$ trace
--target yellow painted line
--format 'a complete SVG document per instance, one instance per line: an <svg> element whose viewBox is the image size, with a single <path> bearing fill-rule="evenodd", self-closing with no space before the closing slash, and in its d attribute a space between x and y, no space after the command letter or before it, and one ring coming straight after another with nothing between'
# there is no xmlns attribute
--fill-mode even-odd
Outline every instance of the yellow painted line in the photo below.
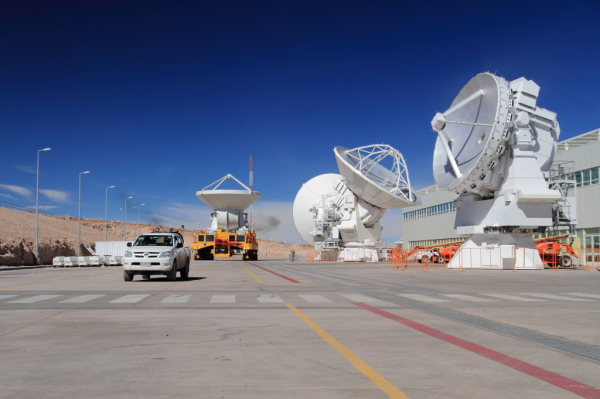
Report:
<svg viewBox="0 0 600 399"><path fill-rule="evenodd" d="M286 305L328 343L332 346L362 373L381 389L385 393L391 398L396 399L409 399L408 396L398 389L352 352L338 341L326 332L308 317L292 305L293 304L286 303Z"/></svg>
<svg viewBox="0 0 600 399"><path fill-rule="evenodd" d="M237 261L235 261L239 264L249 273L257 280L261 283L265 283L260 279L253 273L241 263Z"/></svg>
<svg viewBox="0 0 600 399"><path fill-rule="evenodd" d="M106 273L99 275L89 276L77 278L48 282L29 285L21 286L10 288L0 289L0 291L4 291L13 290L30 287L48 284L77 280L106 275L113 274L117 274L115 273Z"/></svg>

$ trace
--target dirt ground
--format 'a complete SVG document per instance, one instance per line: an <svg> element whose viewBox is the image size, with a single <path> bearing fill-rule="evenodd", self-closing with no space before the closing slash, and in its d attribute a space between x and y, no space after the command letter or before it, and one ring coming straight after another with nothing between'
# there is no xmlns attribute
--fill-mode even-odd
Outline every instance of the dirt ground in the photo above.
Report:
<svg viewBox="0 0 600 399"><path fill-rule="evenodd" d="M26 212L0 208L0 265L9 266L36 265L35 254L35 214ZM39 264L51 264L54 256L77 256L78 219L64 216L51 216L39 214ZM289 253L293 250L298 254L311 252L314 247L304 244L288 244L275 241L263 240L259 239L259 259L280 259L287 258ZM105 240L105 221L97 219L81 219L81 256L87 256L92 255L84 248L85 244L95 249L95 242ZM124 241L125 223L110 221L107 223L108 241ZM134 240L138 234L138 227L140 232L148 232L157 225L127 223L127 240ZM181 230L186 246L190 246L193 241L193 230ZM169 230L164 226L159 226L164 230Z"/></svg>

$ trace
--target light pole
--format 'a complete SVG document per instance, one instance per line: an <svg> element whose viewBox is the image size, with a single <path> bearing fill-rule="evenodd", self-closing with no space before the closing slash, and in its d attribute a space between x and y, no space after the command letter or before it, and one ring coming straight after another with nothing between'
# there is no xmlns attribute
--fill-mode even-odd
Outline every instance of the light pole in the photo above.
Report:
<svg viewBox="0 0 600 399"><path fill-rule="evenodd" d="M126 215L127 211L126 210L126 205L127 199L131 199L133 197L131 196L125 198L124 215L124 220L125 226L124 235L125 241L127 241L126 234Z"/></svg>
<svg viewBox="0 0 600 399"><path fill-rule="evenodd" d="M142 204L138 206L138 237L140 234L140 208L143 206L145 206L145 204Z"/></svg>
<svg viewBox="0 0 600 399"><path fill-rule="evenodd" d="M35 232L36 240L36 246L35 251L36 263L39 263L38 259L39 255L38 236L38 231L39 223L38 225L39 211L39 153L42 151L49 151L52 149L50 148L44 148L46 149L38 150L37 153L37 170L36 193L36 234Z"/></svg>
<svg viewBox="0 0 600 399"><path fill-rule="evenodd" d="M110 186L106 188L106 194L105 211L105 243L107 240L107 197L108 189L116 187L114 186Z"/></svg>
<svg viewBox="0 0 600 399"><path fill-rule="evenodd" d="M83 174L87 174L91 173L88 171L83 172L79 173L79 203L78 224L78 258L80 255L80 251L81 231L81 175Z"/></svg>

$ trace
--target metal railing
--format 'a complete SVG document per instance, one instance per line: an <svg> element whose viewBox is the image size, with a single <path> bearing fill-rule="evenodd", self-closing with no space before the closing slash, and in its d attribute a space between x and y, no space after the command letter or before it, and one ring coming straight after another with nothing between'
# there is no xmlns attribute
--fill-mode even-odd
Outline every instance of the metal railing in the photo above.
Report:
<svg viewBox="0 0 600 399"><path fill-rule="evenodd" d="M8 209L14 210L31 213L35 213L35 208L21 206L19 205L8 203L0 201L0 207ZM42 214L49 216L58 217L62 217L64 216L60 215L40 210L39 209L39 213Z"/></svg>

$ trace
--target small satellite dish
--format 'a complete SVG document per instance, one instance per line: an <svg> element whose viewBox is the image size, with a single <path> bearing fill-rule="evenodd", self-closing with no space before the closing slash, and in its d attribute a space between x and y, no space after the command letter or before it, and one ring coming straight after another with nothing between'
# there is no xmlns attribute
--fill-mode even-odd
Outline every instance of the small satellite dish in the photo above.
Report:
<svg viewBox="0 0 600 399"><path fill-rule="evenodd" d="M343 147L336 147L334 151L339 169L347 186L357 197L370 204L385 209L395 209L418 205L420 201L419 196L411 189L409 176L405 161L401 153L390 145L371 145L350 149ZM381 164L385 161L391 161L391 170Z"/></svg>
<svg viewBox="0 0 600 399"><path fill-rule="evenodd" d="M467 83L453 101L449 109L442 113L437 113L431 123L433 128L438 134L434 152L433 170L435 179L439 186L458 193L483 191L486 195L490 190L480 190L486 175L496 164L495 160L505 152L507 145L503 137L507 124L511 124L513 115L509 111L509 84L502 78L489 73L483 73L476 76Z"/></svg>
<svg viewBox="0 0 600 399"><path fill-rule="evenodd" d="M315 177L303 184L296 196L293 205L293 219L297 230L303 240L312 245L316 244L313 234L315 225L314 221L312 208L321 198L329 193L334 192L337 182L342 180L342 176L338 174L324 174Z"/></svg>

